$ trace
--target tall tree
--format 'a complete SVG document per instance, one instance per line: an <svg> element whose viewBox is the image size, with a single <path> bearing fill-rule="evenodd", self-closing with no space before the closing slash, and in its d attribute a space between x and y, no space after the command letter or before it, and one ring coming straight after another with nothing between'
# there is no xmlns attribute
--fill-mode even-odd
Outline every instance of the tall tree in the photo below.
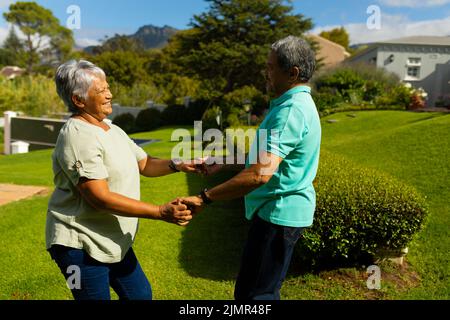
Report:
<svg viewBox="0 0 450 320"><path fill-rule="evenodd" d="M12 65L24 67L24 46L22 41L18 37L14 27L13 26L10 30L8 35L3 44L2 53L3 60L2 58L0 63L3 65Z"/></svg>
<svg viewBox="0 0 450 320"><path fill-rule="evenodd" d="M217 92L222 96L236 89L249 85L264 91L265 81L261 73L265 68L266 59L270 49L270 44L288 35L302 36L313 27L312 21L300 14L293 14L291 3L281 0L207 0L210 4L209 11L195 16L190 24L192 28L189 32L181 32L176 34L169 44L173 61L182 66L182 72L189 76L194 76L208 82L208 87ZM176 51L170 43L175 43Z"/></svg>
<svg viewBox="0 0 450 320"><path fill-rule="evenodd" d="M41 6L34 2L17 2L10 5L9 12L3 13L6 20L19 28L25 36L25 51L27 71L32 74L33 67L37 64L44 53L48 56L48 50L55 50L55 55L57 56L68 51L73 43L73 38L71 30L61 26L58 19L53 15L51 11Z"/></svg>
<svg viewBox="0 0 450 320"><path fill-rule="evenodd" d="M339 27L341 28L335 28L331 30L327 31L322 31L319 35L324 38L341 45L347 50L349 49L349 35L345 28L343 27Z"/></svg>

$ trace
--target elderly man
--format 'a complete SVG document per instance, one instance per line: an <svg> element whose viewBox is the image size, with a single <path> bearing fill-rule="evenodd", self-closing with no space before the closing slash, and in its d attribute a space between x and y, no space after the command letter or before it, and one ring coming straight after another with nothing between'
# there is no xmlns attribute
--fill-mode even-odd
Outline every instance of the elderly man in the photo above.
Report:
<svg viewBox="0 0 450 320"><path fill-rule="evenodd" d="M198 211L204 206L211 202L227 200L245 196L246 218L252 222L244 250L240 269L235 288L235 296L237 300L257 299L280 300L280 289L286 275L292 255L294 246L305 228L312 225L315 208L315 191L312 183L317 173L321 138L321 127L318 113L311 95L311 89L307 85L315 69L315 56L307 42L293 35L273 43L267 63L267 89L274 97L270 104L270 110L258 129L256 138L246 162L245 168L233 178L209 190L204 189L198 196L183 198L184 203ZM208 168L211 174L231 165L215 164ZM267 130L266 141L259 140L259 132ZM250 163L252 158L256 159L255 163Z"/></svg>
<svg viewBox="0 0 450 320"><path fill-rule="evenodd" d="M128 137L126 133L105 118L112 112L111 102L112 96L103 70L88 61L76 61L72 60L60 66L56 73L56 87L59 95L73 115L60 131L52 158L55 188L48 205L46 229L46 247L66 278L70 277L75 270L79 270L79 283L72 283L71 290L75 299L110 299L110 285L122 299L152 299L151 287L133 251L132 247L138 227L138 218L160 220L185 226L192 218L191 211L177 200L163 205L156 205L140 201L140 175L148 177L159 177L181 171L186 172L197 172L198 168L195 161L177 162L150 157Z"/></svg>

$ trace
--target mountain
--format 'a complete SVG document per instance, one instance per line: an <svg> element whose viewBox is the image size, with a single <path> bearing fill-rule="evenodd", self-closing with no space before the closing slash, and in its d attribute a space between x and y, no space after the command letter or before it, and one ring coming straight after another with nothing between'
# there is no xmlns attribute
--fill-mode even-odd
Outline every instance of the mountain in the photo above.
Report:
<svg viewBox="0 0 450 320"><path fill-rule="evenodd" d="M141 41L146 49L153 48L160 48L165 46L170 38L175 34L178 30L172 27L166 25L162 27L158 27L151 25L147 25L142 27L134 34L128 37L130 37Z"/></svg>
<svg viewBox="0 0 450 320"><path fill-rule="evenodd" d="M139 28L137 32L131 35L116 35L110 38L103 43L103 45L112 43L122 37L137 40L142 44L145 49L157 48L161 48L165 46L170 38L179 30L172 27L166 25L162 27L158 27L153 25L147 25ZM85 52L92 53L96 51L95 49L102 46L88 46L83 49Z"/></svg>

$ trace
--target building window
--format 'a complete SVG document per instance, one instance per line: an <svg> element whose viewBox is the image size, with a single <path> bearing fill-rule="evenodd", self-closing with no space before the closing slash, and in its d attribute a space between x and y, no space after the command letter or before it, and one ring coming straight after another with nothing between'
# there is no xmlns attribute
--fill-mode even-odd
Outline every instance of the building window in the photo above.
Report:
<svg viewBox="0 0 450 320"><path fill-rule="evenodd" d="M407 70L407 74L405 80L419 80L420 76L420 67L416 66L412 66L414 67L408 67Z"/></svg>
<svg viewBox="0 0 450 320"><path fill-rule="evenodd" d="M410 57L409 59L408 57L407 65L410 66L421 66L421 58L419 57Z"/></svg>

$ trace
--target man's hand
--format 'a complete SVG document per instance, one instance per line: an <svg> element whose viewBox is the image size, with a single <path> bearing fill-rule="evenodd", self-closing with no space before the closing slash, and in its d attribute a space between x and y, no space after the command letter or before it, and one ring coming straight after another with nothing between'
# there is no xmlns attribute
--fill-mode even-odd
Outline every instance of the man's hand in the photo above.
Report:
<svg viewBox="0 0 450 320"><path fill-rule="evenodd" d="M186 160L182 160L184 161L178 160L179 161L174 160L175 165L176 169L182 172L189 173L194 173L206 175L207 173L206 168L205 159L199 158L201 159Z"/></svg>
<svg viewBox="0 0 450 320"><path fill-rule="evenodd" d="M160 215L160 219L167 222L177 224L181 226L186 226L192 219L192 212L188 208L186 204L181 203L180 199L176 199L168 203L160 206L159 209Z"/></svg>
<svg viewBox="0 0 450 320"><path fill-rule="evenodd" d="M204 203L202 198L199 196L192 196L188 197L185 197L180 199L181 201L181 203L185 204L191 211L193 214L197 214L202 211L204 207Z"/></svg>
<svg viewBox="0 0 450 320"><path fill-rule="evenodd" d="M215 174L223 170L225 166L225 164L221 164L216 163L206 166L206 175L210 176Z"/></svg>

